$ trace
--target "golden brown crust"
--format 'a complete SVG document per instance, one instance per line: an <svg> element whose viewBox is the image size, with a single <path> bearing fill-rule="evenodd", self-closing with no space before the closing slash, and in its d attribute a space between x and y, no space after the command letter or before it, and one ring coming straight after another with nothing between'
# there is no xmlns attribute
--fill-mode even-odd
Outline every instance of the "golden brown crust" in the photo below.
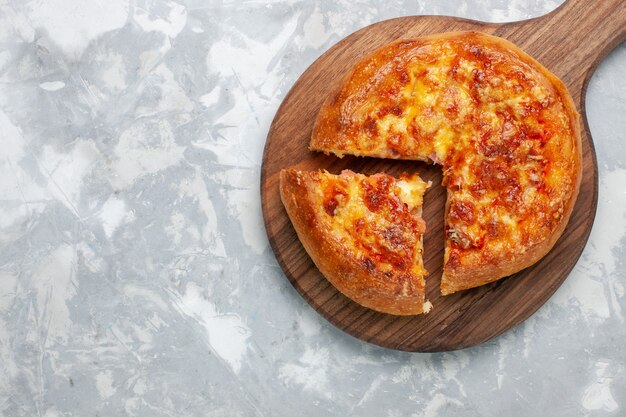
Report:
<svg viewBox="0 0 626 417"><path fill-rule="evenodd" d="M539 63L513 44L501 38L474 32L452 32L392 43L363 58L324 103L316 121L310 144L311 149L342 156L348 154L398 159L431 160L444 167L444 185L448 190L446 209L446 242L442 291L443 295L485 284L512 274L531 265L547 254L563 232L573 209L582 177L580 123L574 104L564 84Z"/></svg>
<svg viewBox="0 0 626 417"><path fill-rule="evenodd" d="M322 274L343 294L362 305L377 311L397 315L412 315L424 313L424 292L425 284L423 276L426 272L421 263L421 253L414 255L419 264L413 261L398 268L386 268L384 264L374 257L366 256L349 240L333 232L334 225L331 216L327 215L328 207L323 204L321 196L329 184L329 177L340 177L318 172L301 172L290 168L280 172L280 188L281 198L293 225L302 244ZM341 176L349 182L359 181L364 176L345 171ZM416 238L421 246L422 229Z"/></svg>

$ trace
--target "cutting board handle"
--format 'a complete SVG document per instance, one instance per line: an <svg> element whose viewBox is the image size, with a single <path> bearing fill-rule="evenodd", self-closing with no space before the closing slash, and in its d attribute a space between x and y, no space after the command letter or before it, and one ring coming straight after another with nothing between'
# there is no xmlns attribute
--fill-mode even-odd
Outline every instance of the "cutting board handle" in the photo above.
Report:
<svg viewBox="0 0 626 417"><path fill-rule="evenodd" d="M585 0L567 0L561 6L551 13L555 22L564 28L564 32L572 35L572 42L577 45L576 40L584 41L591 40L599 44L615 44L620 37L623 38L626 33L626 1L622 0L604 0L592 2ZM582 32L580 29L580 24L586 22L585 26L589 27L591 22L595 23L589 32Z"/></svg>
<svg viewBox="0 0 626 417"><path fill-rule="evenodd" d="M563 61L559 68L568 68L567 73L556 73L569 86L578 86L582 88L595 67L617 44L626 39L626 0L604 0L591 2L587 0L567 0L563 5L547 15L534 19L502 25L494 33L520 44L533 45L528 52L542 63L547 62Z"/></svg>

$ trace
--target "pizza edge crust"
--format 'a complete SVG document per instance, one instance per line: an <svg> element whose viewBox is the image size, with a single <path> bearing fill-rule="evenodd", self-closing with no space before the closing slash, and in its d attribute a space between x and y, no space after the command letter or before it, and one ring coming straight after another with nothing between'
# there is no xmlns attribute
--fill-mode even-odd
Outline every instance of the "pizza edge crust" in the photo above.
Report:
<svg viewBox="0 0 626 417"><path fill-rule="evenodd" d="M331 239L329 234L321 225L309 194L309 188L313 185L311 180L294 169L283 169L280 173L280 189L281 199L299 239L306 251L322 274L330 283L344 295L363 306L379 312L396 315L417 315L429 311L429 303L425 301L425 281L423 276L414 276L417 291L408 296L399 295L399 286L394 283L383 285L385 279L381 271L377 268L372 272L366 271L349 247Z"/></svg>

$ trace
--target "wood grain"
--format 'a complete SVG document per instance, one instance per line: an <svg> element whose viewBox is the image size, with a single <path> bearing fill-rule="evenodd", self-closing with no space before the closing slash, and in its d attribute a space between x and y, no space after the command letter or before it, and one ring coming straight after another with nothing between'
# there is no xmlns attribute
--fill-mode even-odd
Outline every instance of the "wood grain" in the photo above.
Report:
<svg viewBox="0 0 626 417"><path fill-rule="evenodd" d="M355 32L335 45L310 66L295 84L279 108L269 132L264 153L261 175L261 197L266 230L277 259L291 283L310 305L332 323L357 338L389 348L410 351L446 351L464 348L483 343L522 322L544 304L566 278L581 254L590 232L596 211L598 179L596 158L584 111L585 90L592 72L603 57L626 37L626 0L610 0L591 3L584 0L569 0L555 11L540 18L505 24L492 24L442 16L411 16L380 22ZM516 44L561 78L567 86L583 118L583 178L580 192L573 214L563 235L549 254L535 265L512 276L489 285L443 297L438 293L443 261L445 189L439 185L442 178L441 168L423 163L350 157L338 158L308 151L311 130L318 111L327 94L362 56L390 42L439 32L475 30L506 38ZM425 239L425 264L430 273L427 283L427 297L435 307L430 314L411 317L398 317L375 312L353 302L337 291L319 272L298 240L280 200L278 185L278 172L289 165L308 170L326 169L334 174L346 169L367 174L382 172L397 175L403 172L419 172L422 177L435 185L425 195L424 214L428 229Z"/></svg>

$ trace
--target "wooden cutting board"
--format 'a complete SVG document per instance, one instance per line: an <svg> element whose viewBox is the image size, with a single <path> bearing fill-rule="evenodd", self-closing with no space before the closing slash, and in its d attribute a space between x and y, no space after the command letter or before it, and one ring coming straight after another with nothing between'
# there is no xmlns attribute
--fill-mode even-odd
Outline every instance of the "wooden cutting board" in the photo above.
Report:
<svg viewBox="0 0 626 417"><path fill-rule="evenodd" d="M564 281L576 263L587 241L596 212L598 180L596 157L585 115L585 92L588 81L599 61L626 37L626 0L569 0L555 11L540 18L505 24L494 24L442 16L412 16L383 21L359 30L336 44L309 67L295 84L279 108L269 132L264 152L261 175L261 198L266 230L277 259L291 283L312 307L337 327L362 340L393 349L430 352L460 349L483 343L520 323L540 308ZM563 80L583 117L583 178L580 193L571 218L565 232L550 253L535 265L512 276L489 285L443 297L439 291L443 260L445 188L441 187L442 167L416 162L350 157L338 158L308 151L307 147L318 110L329 92L361 57L390 42L440 32L465 30L480 31L508 39L523 49ZM423 316L401 317L379 313L360 306L338 292L319 272L300 243L280 200L278 181L279 170L290 166L305 170L326 169L335 174L346 168L364 174L384 172L394 175L415 171L435 185L425 195L424 215L428 228L425 238L425 265L430 274L427 281L427 297L434 305L432 312Z"/></svg>

